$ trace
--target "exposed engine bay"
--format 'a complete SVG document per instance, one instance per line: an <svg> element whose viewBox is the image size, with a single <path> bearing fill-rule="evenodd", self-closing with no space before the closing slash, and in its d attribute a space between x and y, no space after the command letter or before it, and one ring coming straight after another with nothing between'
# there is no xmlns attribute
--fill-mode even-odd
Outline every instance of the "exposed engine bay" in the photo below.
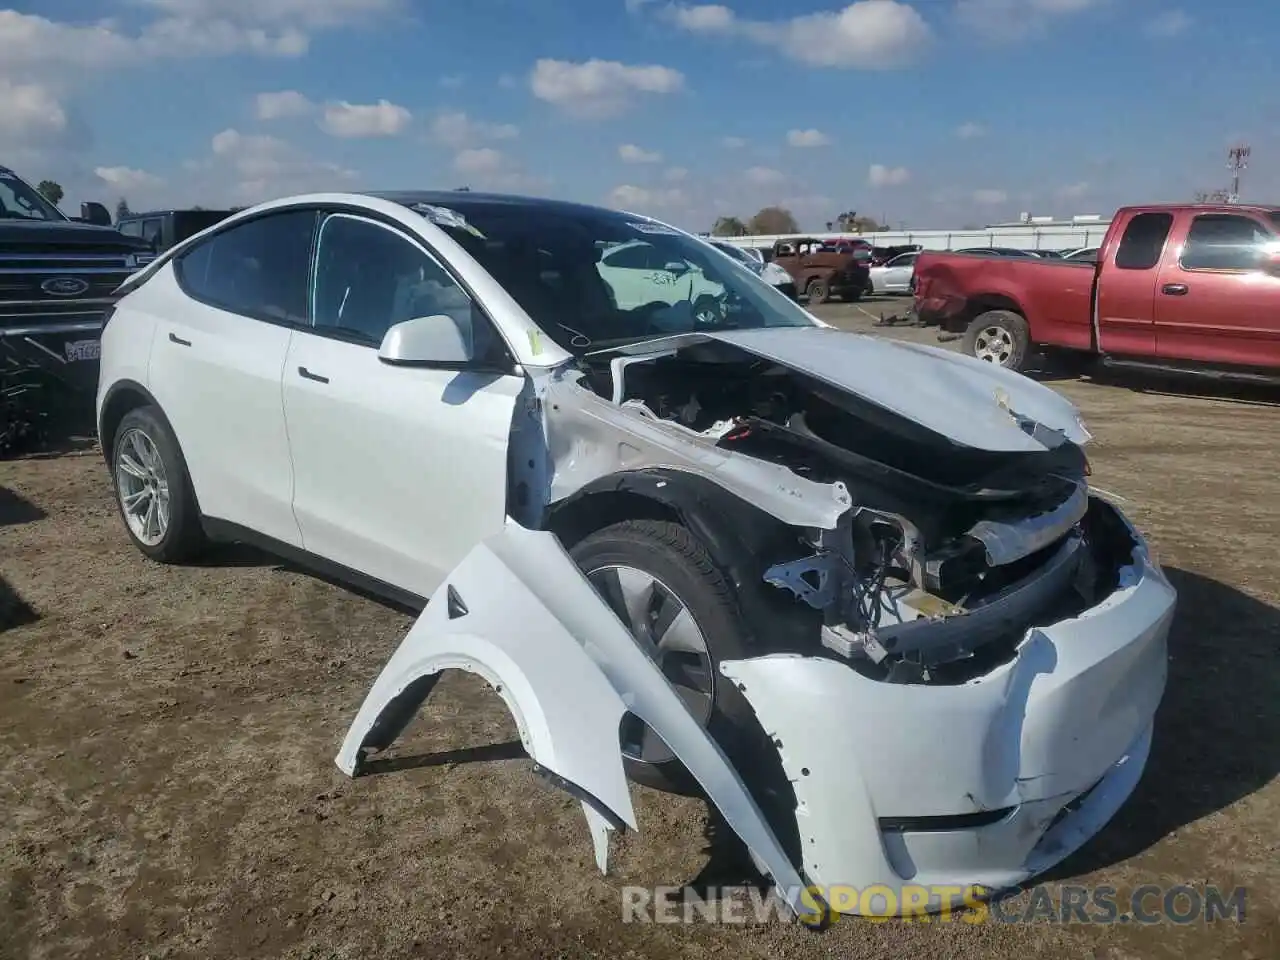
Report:
<svg viewBox="0 0 1280 960"><path fill-rule="evenodd" d="M1116 565L1096 562L1107 536L1089 510L1087 459L1079 444L1010 410L1008 414L1036 443L1034 451L1012 452L972 448L818 378L728 344L713 341L642 355L595 355L580 359L581 385L620 407L692 432L719 449L780 466L813 483L844 484L852 504L834 529L800 529L794 556L776 558L763 579L822 614L822 645L831 653L884 680L913 683L958 683L1008 656L1030 627L1059 619L1098 602L1114 585L1114 571L1127 560L1126 538L1115 544Z"/></svg>

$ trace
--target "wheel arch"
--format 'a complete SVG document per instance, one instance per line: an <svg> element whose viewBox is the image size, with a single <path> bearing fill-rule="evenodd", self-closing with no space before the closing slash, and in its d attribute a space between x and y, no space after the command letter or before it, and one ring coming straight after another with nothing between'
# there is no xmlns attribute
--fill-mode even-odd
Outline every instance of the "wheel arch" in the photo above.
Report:
<svg viewBox="0 0 1280 960"><path fill-rule="evenodd" d="M104 397L97 426L99 439L104 459L110 463L115 434L123 418L131 411L146 406L153 406L164 416L163 411L158 402L146 387L136 381L129 379L122 379L113 384L107 391ZM172 433L172 426L165 417L165 421Z"/></svg>
<svg viewBox="0 0 1280 960"><path fill-rule="evenodd" d="M995 310L1007 310L1027 319L1026 311L1017 300L1006 294L994 292L984 292L967 297L964 310L955 316L953 323L957 331L962 331L981 314Z"/></svg>

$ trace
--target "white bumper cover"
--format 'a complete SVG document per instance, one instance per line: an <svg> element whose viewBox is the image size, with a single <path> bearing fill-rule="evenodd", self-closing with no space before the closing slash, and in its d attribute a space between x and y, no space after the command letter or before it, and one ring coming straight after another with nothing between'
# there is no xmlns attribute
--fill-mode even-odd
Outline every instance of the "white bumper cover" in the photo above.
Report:
<svg viewBox="0 0 1280 960"><path fill-rule="evenodd" d="M1121 571L1121 586L1102 603L1071 619L1029 631L1012 661L965 684L950 686L891 684L868 679L840 661L779 654L721 664L723 673L737 683L774 740L795 791L806 879L824 889L887 886L902 904L904 886L1004 889L1019 884L1069 855L1102 828L1135 788L1148 756L1155 712L1163 694L1167 672L1166 640L1177 597L1136 532L1133 564Z"/></svg>

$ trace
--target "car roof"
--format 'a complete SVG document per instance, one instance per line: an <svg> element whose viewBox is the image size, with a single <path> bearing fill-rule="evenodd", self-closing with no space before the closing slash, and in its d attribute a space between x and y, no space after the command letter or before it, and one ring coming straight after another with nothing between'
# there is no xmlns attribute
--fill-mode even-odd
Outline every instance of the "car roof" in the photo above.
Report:
<svg viewBox="0 0 1280 960"><path fill-rule="evenodd" d="M460 208L468 206L508 206L514 209L526 209L532 212L563 212L569 214L592 214L616 217L620 212L630 216L638 215L599 206L555 199L510 194L479 192L464 190L401 190L397 191L365 191L358 194L394 202L406 206L421 204Z"/></svg>

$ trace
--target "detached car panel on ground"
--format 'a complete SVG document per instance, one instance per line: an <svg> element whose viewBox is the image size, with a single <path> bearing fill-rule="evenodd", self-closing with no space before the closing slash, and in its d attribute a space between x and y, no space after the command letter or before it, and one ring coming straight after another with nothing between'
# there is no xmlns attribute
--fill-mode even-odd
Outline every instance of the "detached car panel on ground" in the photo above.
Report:
<svg viewBox="0 0 1280 960"><path fill-rule="evenodd" d="M98 416L128 534L145 554L170 563L192 555L207 537L249 539L409 603L433 599L360 708L338 762L356 774L366 751L388 748L445 668L473 669L499 688L537 765L583 804L602 867L609 829L635 824L623 776L662 788L705 792L796 907L800 882L1014 884L1093 835L1135 783L1164 681L1163 643L1175 597L1116 508L1088 495L1087 429L1066 399L1022 376L970 358L826 329L799 306L699 239L651 219L563 203L469 194L309 195L244 211L178 248L134 279L106 331Z"/></svg>

